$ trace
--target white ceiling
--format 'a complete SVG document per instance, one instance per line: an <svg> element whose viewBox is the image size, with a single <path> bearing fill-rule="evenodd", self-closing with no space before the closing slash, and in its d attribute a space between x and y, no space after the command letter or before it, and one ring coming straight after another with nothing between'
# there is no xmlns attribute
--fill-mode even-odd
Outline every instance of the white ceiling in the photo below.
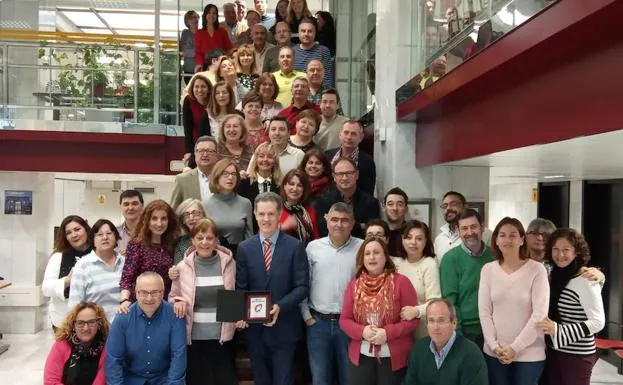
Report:
<svg viewBox="0 0 623 385"><path fill-rule="evenodd" d="M512 183L518 183L538 180L542 182L547 181L593 179L610 179L623 178L623 130L582 137L551 143L526 147L494 153L489 155L453 162L445 163L445 165L491 167L490 174L490 180L491 184Z"/></svg>

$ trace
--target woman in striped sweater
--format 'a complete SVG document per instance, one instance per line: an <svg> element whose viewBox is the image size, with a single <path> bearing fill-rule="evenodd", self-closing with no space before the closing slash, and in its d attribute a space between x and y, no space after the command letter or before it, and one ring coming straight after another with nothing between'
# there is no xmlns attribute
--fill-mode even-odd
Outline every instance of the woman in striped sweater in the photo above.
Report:
<svg viewBox="0 0 623 385"><path fill-rule="evenodd" d="M537 324L537 328L548 336L548 349L545 374L549 385L589 385L593 367L597 360L595 341L595 334L602 330L605 324L605 317L600 285L589 281L581 276L581 270L590 260L589 248L583 236L574 229L558 229L549 237L544 258L554 261L554 266L551 274L549 316Z"/></svg>

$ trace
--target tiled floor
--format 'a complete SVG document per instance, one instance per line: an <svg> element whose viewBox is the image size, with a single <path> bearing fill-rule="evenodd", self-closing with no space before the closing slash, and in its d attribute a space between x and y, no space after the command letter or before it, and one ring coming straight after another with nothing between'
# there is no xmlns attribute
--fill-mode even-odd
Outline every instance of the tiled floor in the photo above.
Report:
<svg viewBox="0 0 623 385"><path fill-rule="evenodd" d="M34 335L5 335L3 342L11 344L9 350L0 356L0 383L4 384L19 385L40 385L43 381L43 368L47 354L53 342L53 339L51 330L46 330ZM593 372L592 384L597 385L608 385L623 384L623 376L618 375L615 367L600 359Z"/></svg>

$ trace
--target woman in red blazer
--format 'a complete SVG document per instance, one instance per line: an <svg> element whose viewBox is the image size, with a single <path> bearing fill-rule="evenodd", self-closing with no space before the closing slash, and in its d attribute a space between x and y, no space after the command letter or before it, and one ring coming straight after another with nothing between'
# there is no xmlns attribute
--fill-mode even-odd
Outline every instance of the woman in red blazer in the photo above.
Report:
<svg viewBox="0 0 623 385"><path fill-rule="evenodd" d="M401 309L405 306L414 306L418 304L416 292L408 278L396 272L396 268L389 256L385 241L380 238L374 237L365 240L357 253L356 262L356 277L347 287L339 323L341 328L351 339L348 353L350 361L349 383L360 385L399 385L405 375L409 353L413 344L413 332L417 327L420 320L403 321L400 316Z"/></svg>
<svg viewBox="0 0 623 385"><path fill-rule="evenodd" d="M105 385L105 345L110 326L103 308L92 302L86 303L82 302L71 309L64 321L56 330L56 340L51 349L46 360L44 371L44 385Z"/></svg>
<svg viewBox="0 0 623 385"><path fill-rule="evenodd" d="M208 4L204 9L202 16L202 28L195 33L195 72L201 71L204 65L206 56L211 50L219 48L228 53L232 50L233 46L227 30L224 28L219 27L218 14L218 8L213 4Z"/></svg>
<svg viewBox="0 0 623 385"><path fill-rule="evenodd" d="M304 172L297 168L289 171L283 178L280 193L283 200L283 207L279 223L281 230L288 234L293 236L300 240L305 244L315 239L319 238L316 210L310 206L309 202L311 194L311 188L307 177Z"/></svg>

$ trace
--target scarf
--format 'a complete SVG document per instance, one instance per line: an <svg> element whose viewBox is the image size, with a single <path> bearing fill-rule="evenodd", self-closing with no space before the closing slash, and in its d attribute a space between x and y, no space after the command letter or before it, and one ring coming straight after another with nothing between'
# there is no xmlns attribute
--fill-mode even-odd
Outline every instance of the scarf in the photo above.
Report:
<svg viewBox="0 0 623 385"><path fill-rule="evenodd" d="M358 164L359 152L359 148L357 147L349 157L357 166ZM340 147L332 159L330 163L330 164L334 164L341 156L342 158L342 150Z"/></svg>
<svg viewBox="0 0 623 385"><path fill-rule="evenodd" d="M75 385L92 384L97 374L99 363L99 359L105 346L105 342L100 333L97 334L92 342L88 343L81 343L74 332L70 337L68 341L71 347L71 354L64 367L62 379L62 383L68 385Z"/></svg>
<svg viewBox="0 0 623 385"><path fill-rule="evenodd" d="M327 189L330 182L328 176L324 176L322 177L312 181L310 181L311 188L311 192L313 197L317 197L323 194Z"/></svg>
<svg viewBox="0 0 623 385"><path fill-rule="evenodd" d="M394 292L395 288L394 279L394 274L386 271L375 277L370 276L366 271L362 271L360 277L356 280L354 297L354 307L353 309L355 321L359 324L364 325L372 325L380 327L395 321L393 305ZM374 355L378 358L380 353L381 345L374 345Z"/></svg>
<svg viewBox="0 0 623 385"><path fill-rule="evenodd" d="M311 218L308 212L305 207L299 204L292 204L286 201L284 204L285 209L294 215L297 221L297 235L299 239L304 242L307 242L310 238L313 231L313 226Z"/></svg>
<svg viewBox="0 0 623 385"><path fill-rule="evenodd" d="M90 244L85 251L78 251L72 248L62 254L61 264L60 266L59 275L58 279L63 278L69 274L71 270L75 265L78 260L85 255L89 254L93 250ZM67 287L64 292L64 297L69 299L69 287Z"/></svg>

